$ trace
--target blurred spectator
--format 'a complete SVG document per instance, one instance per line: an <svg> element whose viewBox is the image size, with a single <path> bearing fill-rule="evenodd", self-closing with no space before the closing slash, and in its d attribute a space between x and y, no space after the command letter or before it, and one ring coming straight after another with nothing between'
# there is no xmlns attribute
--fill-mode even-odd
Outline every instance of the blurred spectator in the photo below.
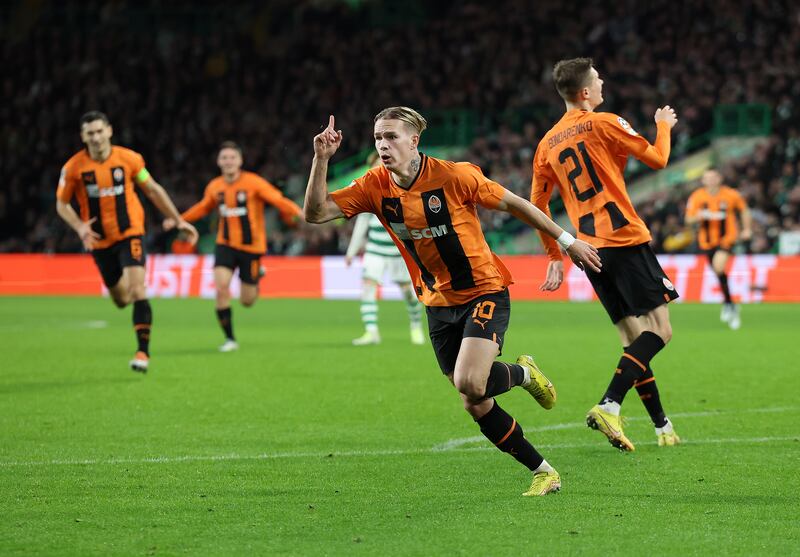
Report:
<svg viewBox="0 0 800 557"><path fill-rule="evenodd" d="M645 137L654 138L653 113L662 104L677 106L680 122L673 132L675 157L680 156L689 140L711 129L713 108L718 103L767 103L774 108L775 141L767 154L736 174L737 185L762 214L757 247L773 248L773 228L797 223L800 138L800 5L790 0L713 0L702 3L677 3L666 0L574 4L549 0L533 3L524 0L365 2L277 0L273 2L230 2L174 0L167 5L155 0L68 0L60 2L1 3L0 21L8 21L0 48L5 67L0 82L5 102L0 107L0 169L5 181L0 196L0 251L80 251L80 241L55 218L53 204L60 163L81 148L76 121L85 110L98 109L110 114L116 142L142 152L152 173L169 189L181 210L189 206L215 172L214 153L220 141L231 138L244 146L246 167L262 174L298 202L302 201L313 136L331 112L347 137L338 161L371 145L372 116L387 105L408 104L420 109L472 108L479 116L478 137L463 156L518 194L528 197L532 154L539 137L559 118L563 107L550 82L550 68L559 58L592 55L601 74L609 78L602 109L622 113ZM333 226L271 235L271 253L343 253L347 227ZM485 225L514 232L516 224L494 216ZM150 249L158 249L158 223L150 222L148 240Z"/></svg>

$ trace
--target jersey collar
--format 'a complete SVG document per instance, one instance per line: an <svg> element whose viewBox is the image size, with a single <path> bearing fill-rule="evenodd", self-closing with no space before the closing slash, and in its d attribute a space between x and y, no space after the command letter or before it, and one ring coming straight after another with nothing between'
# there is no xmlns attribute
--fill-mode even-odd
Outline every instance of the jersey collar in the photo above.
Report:
<svg viewBox="0 0 800 557"><path fill-rule="evenodd" d="M420 167L411 183L407 187L403 187L397 184L392 177L390 172L387 170L391 183L395 186L405 191L410 191L411 189L417 182L424 172L426 167L428 157L424 153L420 153L421 159L420 163Z"/></svg>

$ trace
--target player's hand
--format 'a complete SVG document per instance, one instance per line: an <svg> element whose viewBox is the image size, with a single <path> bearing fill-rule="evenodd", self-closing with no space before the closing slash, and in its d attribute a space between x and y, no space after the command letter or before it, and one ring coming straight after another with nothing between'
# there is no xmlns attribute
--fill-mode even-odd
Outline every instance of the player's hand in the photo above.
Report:
<svg viewBox="0 0 800 557"><path fill-rule="evenodd" d="M581 240L576 240L566 251L574 263L584 270L588 269L598 273L601 272L602 265L598 251L595 247Z"/></svg>
<svg viewBox="0 0 800 557"><path fill-rule="evenodd" d="M162 221L162 227L165 231L169 231L175 228L177 224L177 221L173 218L167 218Z"/></svg>
<svg viewBox="0 0 800 557"><path fill-rule="evenodd" d="M741 233L741 238L739 238L743 241L750 241L752 238L752 230L750 229L743 229Z"/></svg>
<svg viewBox="0 0 800 557"><path fill-rule="evenodd" d="M657 109L655 113L654 119L657 124L660 121L664 121L669 124L670 128L674 127L678 120L676 115L675 110L668 105Z"/></svg>
<svg viewBox="0 0 800 557"><path fill-rule="evenodd" d="M333 115L330 114L328 126L319 134L314 137L314 150L315 156L319 159L326 160L330 159L337 150L341 144L343 136L341 130L335 130L335 120Z"/></svg>
<svg viewBox="0 0 800 557"><path fill-rule="evenodd" d="M93 251L95 242L102 237L90 227L98 218L94 217L87 221L82 222L77 232L83 244L84 248L88 251Z"/></svg>
<svg viewBox="0 0 800 557"><path fill-rule="evenodd" d="M564 278L564 266L562 261L554 261L550 260L548 264L546 278L545 282L538 288L542 291L554 291L558 289L563 282Z"/></svg>
<svg viewBox="0 0 800 557"><path fill-rule="evenodd" d="M353 257L349 255L346 255L345 258L345 263L347 267L349 267L351 266L353 261Z"/></svg>
<svg viewBox="0 0 800 557"><path fill-rule="evenodd" d="M188 235L190 243L195 246L199 238L199 234L197 230L193 225L182 219L177 221L175 226L179 231L183 231Z"/></svg>

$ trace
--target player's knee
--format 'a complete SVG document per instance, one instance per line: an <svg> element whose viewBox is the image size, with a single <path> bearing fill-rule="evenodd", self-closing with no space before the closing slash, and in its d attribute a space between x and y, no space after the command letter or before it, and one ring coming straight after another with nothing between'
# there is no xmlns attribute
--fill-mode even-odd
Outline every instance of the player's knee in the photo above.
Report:
<svg viewBox="0 0 800 557"><path fill-rule="evenodd" d="M256 303L257 299L256 297L251 298L247 297L244 297L240 299L240 303L245 307L251 307Z"/></svg>
<svg viewBox="0 0 800 557"><path fill-rule="evenodd" d="M128 305L129 301L127 298L119 295L115 295L117 296L112 296L112 301L115 305L117 307L121 309L125 308Z"/></svg>
<svg viewBox="0 0 800 557"><path fill-rule="evenodd" d="M456 388L463 396L465 403L465 408L468 403L472 404L483 399L485 395L485 384L466 374L465 376L456 376L454 383Z"/></svg>
<svg viewBox="0 0 800 557"><path fill-rule="evenodd" d="M667 323L660 324L656 332L665 344L669 343L672 337L672 328L670 322L665 322Z"/></svg>

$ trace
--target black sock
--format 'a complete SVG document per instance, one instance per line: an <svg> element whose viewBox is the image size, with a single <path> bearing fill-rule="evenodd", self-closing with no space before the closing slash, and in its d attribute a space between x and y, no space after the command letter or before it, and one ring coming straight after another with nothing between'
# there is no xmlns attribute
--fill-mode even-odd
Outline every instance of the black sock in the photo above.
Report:
<svg viewBox="0 0 800 557"><path fill-rule="evenodd" d="M728 283L728 277L726 273L722 273L717 275L719 282L724 298L724 302L727 304L733 304L733 301L730 294Z"/></svg>
<svg viewBox="0 0 800 557"><path fill-rule="evenodd" d="M482 417L476 420L482 433L500 450L508 453L521 463L533 471L541 465L544 459L529 442L525 439L523 431L519 424L494 401L492 409Z"/></svg>
<svg viewBox="0 0 800 557"><path fill-rule="evenodd" d="M152 311L148 299L133 302L133 322L138 344L138 351L143 352L149 356L149 344L152 321Z"/></svg>
<svg viewBox="0 0 800 557"><path fill-rule="evenodd" d="M232 310L229 306L229 308L221 309L216 310L218 321L224 332L226 336L226 339L235 340L233 333L232 320Z"/></svg>
<svg viewBox="0 0 800 557"><path fill-rule="evenodd" d="M496 361L492 364L486 386L485 398L490 398L508 391L515 386L520 385L524 378L524 371L521 365Z"/></svg>
<svg viewBox="0 0 800 557"><path fill-rule="evenodd" d="M613 401L621 404L625 396L637 380L641 378L649 366L650 361L665 345L662 339L652 331L645 331L632 342L630 346L626 347L613 377L601 402Z"/></svg>
<svg viewBox="0 0 800 557"><path fill-rule="evenodd" d="M660 399L659 393L652 369L648 366L644 374L634 385L641 400L656 427L664 427L667 421Z"/></svg>

